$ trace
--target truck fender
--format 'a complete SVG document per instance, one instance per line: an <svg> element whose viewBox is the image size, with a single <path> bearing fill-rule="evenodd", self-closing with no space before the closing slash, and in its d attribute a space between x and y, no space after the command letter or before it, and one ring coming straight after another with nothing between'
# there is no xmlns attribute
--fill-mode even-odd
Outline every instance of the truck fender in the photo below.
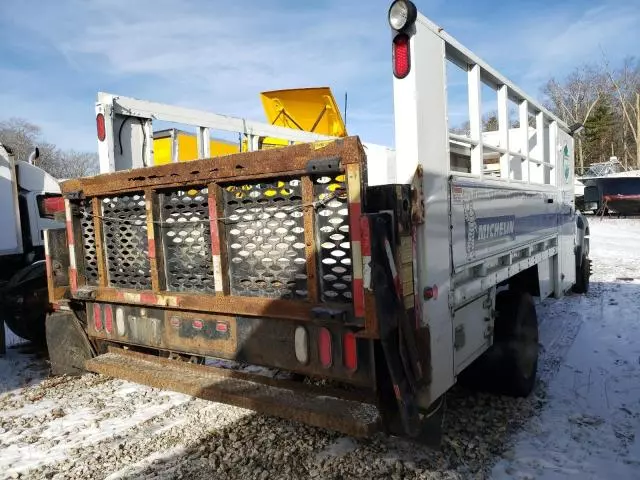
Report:
<svg viewBox="0 0 640 480"><path fill-rule="evenodd" d="M46 264L44 260L39 260L17 271L11 278L5 287L5 292L9 292L16 289L21 288L27 283L37 279L46 279Z"/></svg>
<svg viewBox="0 0 640 480"><path fill-rule="evenodd" d="M580 266L584 258L589 257L589 238L590 232L588 220L579 210L576 214L576 233L575 246L576 262L577 266Z"/></svg>

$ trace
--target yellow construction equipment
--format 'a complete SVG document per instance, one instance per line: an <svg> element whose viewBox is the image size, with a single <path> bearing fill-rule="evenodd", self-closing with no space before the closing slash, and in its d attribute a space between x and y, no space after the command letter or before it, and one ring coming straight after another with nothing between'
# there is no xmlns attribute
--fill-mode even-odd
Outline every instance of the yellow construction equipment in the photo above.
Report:
<svg viewBox="0 0 640 480"><path fill-rule="evenodd" d="M348 134L339 108L329 87L318 87L269 91L261 92L260 97L267 120L273 125L337 137L344 137ZM172 128L154 133L154 161L156 165L194 160L198 158L197 139L195 134ZM211 139L210 147L211 157L226 155L248 150L247 140L243 139L241 143L217 139ZM258 149L277 148L290 144L286 140L269 137L259 137Z"/></svg>
<svg viewBox="0 0 640 480"><path fill-rule="evenodd" d="M177 129L173 128L172 129L162 130L154 133L154 164L157 165L195 160L199 158L197 143L197 138L195 134ZM239 142L231 142L219 139L210 139L210 146L211 158L240 152L240 147Z"/></svg>
<svg viewBox="0 0 640 480"><path fill-rule="evenodd" d="M260 94L262 104L268 121L273 125L337 137L343 137L347 135L346 127L337 104L330 88L326 87L319 87L315 88L307 88L266 91ZM289 143L281 139L265 138L261 140L261 148L281 147Z"/></svg>

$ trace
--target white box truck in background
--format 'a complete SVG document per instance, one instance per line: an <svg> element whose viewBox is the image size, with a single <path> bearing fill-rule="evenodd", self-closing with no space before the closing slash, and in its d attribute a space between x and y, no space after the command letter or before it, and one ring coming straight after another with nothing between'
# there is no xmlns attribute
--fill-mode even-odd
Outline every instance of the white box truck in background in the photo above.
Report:
<svg viewBox="0 0 640 480"><path fill-rule="evenodd" d="M31 163L39 156L36 148L29 161L16 161L11 153L10 147L0 144L0 312L1 318L17 336L39 343L44 342L44 319L50 308L48 300L44 251L44 233L46 229L64 227L64 223L55 219L56 214L63 212L64 206L57 180ZM4 327L0 333L4 335Z"/></svg>

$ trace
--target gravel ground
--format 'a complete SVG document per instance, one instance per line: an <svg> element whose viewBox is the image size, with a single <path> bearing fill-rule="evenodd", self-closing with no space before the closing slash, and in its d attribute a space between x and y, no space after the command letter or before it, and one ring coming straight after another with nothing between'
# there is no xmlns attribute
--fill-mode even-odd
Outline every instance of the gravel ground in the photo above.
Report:
<svg viewBox="0 0 640 480"><path fill-rule="evenodd" d="M561 446L549 443L556 433L556 424L578 425L581 430L616 427L618 444L612 446L616 463L629 468L616 476L620 480L640 466L640 447L635 467L635 430L639 429L640 407L637 398L615 399L633 389L623 387L639 380L637 347L616 352L636 362L625 370L608 372L619 388L609 388L607 404L626 409L630 415L624 422L610 421L605 410L595 415L585 406L582 411L555 405L572 399L564 394L574 389L562 376L584 323L592 320L585 313L603 305L603 299L623 302L620 307L638 308L640 297L627 289L640 274L639 262L621 268L622 256L610 252L623 250L625 236L610 238L611 228L594 224L595 282L593 290L587 297L571 296L560 301L548 300L538 307L543 347L536 393L527 399L513 399L469 392L457 387L448 395L442 451L437 452L402 440L379 435L367 440L358 440L296 423L258 415L250 411L90 374L76 378L47 378L46 360L24 350L12 349L0 362L0 478L95 479L199 479L252 478L256 479L297 478L383 478L402 479L565 478L567 471L540 463L550 445L560 452ZM568 459L582 448L599 454L592 437L576 436L574 427L563 453ZM616 221L632 235L640 235L640 223ZM595 470L583 471L574 467L579 478L601 478ZM616 347L602 344L602 351ZM627 335L640 335L637 328ZM525 461L533 456L538 463ZM532 437L540 442L529 445Z"/></svg>

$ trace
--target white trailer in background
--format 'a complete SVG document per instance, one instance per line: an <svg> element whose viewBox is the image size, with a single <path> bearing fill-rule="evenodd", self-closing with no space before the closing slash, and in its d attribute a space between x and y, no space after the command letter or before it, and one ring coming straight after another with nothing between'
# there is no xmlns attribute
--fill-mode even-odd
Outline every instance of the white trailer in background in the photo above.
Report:
<svg viewBox="0 0 640 480"><path fill-rule="evenodd" d="M47 338L66 338L64 348L49 350L55 371L74 372L84 356L90 370L189 392L195 391L167 364L119 350L97 357L87 345L143 347L173 355L229 358L350 384L378 407L378 415L356 415L345 394L318 416L319 405L327 405L325 396L301 395L290 409L265 399L252 387L230 391L226 382L209 380L220 373L189 370L208 386L197 394L355 434L366 434L379 425L396 434L422 439L447 391L459 380L512 395L528 395L535 385L538 351L538 326L533 297L561 296L569 290L587 291L590 271L587 222L574 210L574 145L569 127L416 10L411 1L396 0L388 12L392 31L395 150L347 138L342 140L189 109L100 93L96 107L101 176L63 183L71 239L57 233L49 243L70 248L51 256L69 267L70 284L53 275L49 293L61 310L47 324ZM152 140L154 120L177 123L196 130L201 159L189 165L171 164L154 166ZM207 258L200 274L215 286L215 293L190 283L191 292L173 289L159 265L185 270L192 247L173 244L203 222L211 225L211 247L197 252ZM279 293L259 286L274 285L269 268L244 275L271 249L273 243L313 273L293 271L306 287ZM469 135L453 134L449 128L447 76L450 68L462 68L467 78ZM261 221L271 200L261 197L264 187L281 202L273 211L284 217L304 198L305 226L265 229ZM214 130L240 134L250 152L209 159L208 142ZM225 334L237 326L237 346L206 339L190 343L204 329L203 311L215 316ZM178 234L159 211L172 209L171 194L199 209ZM482 84L495 92L498 131L482 131ZM261 136L311 143L268 152L257 152ZM138 284L123 276L122 258L137 264L143 278ZM509 119L509 102L516 104L520 126L515 129ZM130 220L122 224L123 239L113 229L119 221L109 209ZM300 195L288 196L286 185L306 185ZM238 281L257 286L252 291L228 287ZM328 198L314 195L332 181L332 193ZM200 208L188 192L208 201L208 210ZM81 330L68 310L87 320ZM287 406L293 388L290 384L282 398ZM293 232L306 238L289 246ZM216 213L242 203L237 212ZM237 199L223 200L227 192L237 192ZM227 226L241 218L242 227ZM131 237L142 249L129 247ZM305 248L305 259L294 248ZM98 237L105 227L112 233Z"/></svg>

